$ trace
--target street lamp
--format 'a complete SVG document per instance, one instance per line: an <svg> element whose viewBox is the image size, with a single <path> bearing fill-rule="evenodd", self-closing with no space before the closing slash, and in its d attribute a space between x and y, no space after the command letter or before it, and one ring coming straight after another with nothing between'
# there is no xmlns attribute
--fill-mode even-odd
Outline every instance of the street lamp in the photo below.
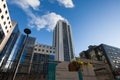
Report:
<svg viewBox="0 0 120 80"><path fill-rule="evenodd" d="M18 70L20 63L23 53L24 50L27 42L28 37L31 32L31 30L27 28L25 30L24 28L24 33L27 34L25 39L21 50L20 51L20 55L17 62L17 67L16 65L15 71L13 75L12 80L15 80L16 74Z"/></svg>

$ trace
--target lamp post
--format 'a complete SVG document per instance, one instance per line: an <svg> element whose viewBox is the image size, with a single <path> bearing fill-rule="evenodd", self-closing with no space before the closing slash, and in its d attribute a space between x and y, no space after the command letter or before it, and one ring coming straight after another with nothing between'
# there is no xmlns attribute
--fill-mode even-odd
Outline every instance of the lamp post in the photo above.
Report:
<svg viewBox="0 0 120 80"><path fill-rule="evenodd" d="M16 67L13 75L12 80L15 80L16 74L18 70L20 63L23 53L24 50L27 42L28 37L31 32L31 30L27 28L25 30L24 28L24 33L27 34L22 47L20 51L20 55L17 62L17 66Z"/></svg>

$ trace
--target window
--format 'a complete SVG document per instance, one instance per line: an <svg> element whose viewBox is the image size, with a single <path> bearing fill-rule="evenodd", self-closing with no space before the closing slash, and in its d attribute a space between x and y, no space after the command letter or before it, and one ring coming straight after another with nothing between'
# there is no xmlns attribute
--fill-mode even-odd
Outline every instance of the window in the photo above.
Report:
<svg viewBox="0 0 120 80"><path fill-rule="evenodd" d="M7 26L4 28L7 29Z"/></svg>
<svg viewBox="0 0 120 80"><path fill-rule="evenodd" d="M7 17L7 20L9 20L9 17Z"/></svg>
<svg viewBox="0 0 120 80"><path fill-rule="evenodd" d="M2 12L1 8L0 10L0 14Z"/></svg>
<svg viewBox="0 0 120 80"><path fill-rule="evenodd" d="M38 49L35 48L34 50L36 51Z"/></svg>
<svg viewBox="0 0 120 80"><path fill-rule="evenodd" d="M48 52L48 50L45 51Z"/></svg>
<svg viewBox="0 0 120 80"><path fill-rule="evenodd" d="M5 20L4 22L4 26L6 24Z"/></svg>
<svg viewBox="0 0 120 80"><path fill-rule="evenodd" d="M3 7L6 8L6 5L4 3Z"/></svg>
<svg viewBox="0 0 120 80"><path fill-rule="evenodd" d="M7 14L8 13L6 9L5 13Z"/></svg>
<svg viewBox="0 0 120 80"><path fill-rule="evenodd" d="M3 40L5 36L5 35L3 31L1 25L0 28L0 45Z"/></svg>
<svg viewBox="0 0 120 80"><path fill-rule="evenodd" d="M9 23L10 25L10 20Z"/></svg>
<svg viewBox="0 0 120 80"><path fill-rule="evenodd" d="M44 49L41 51L44 52Z"/></svg>
<svg viewBox="0 0 120 80"><path fill-rule="evenodd" d="M41 51L41 49L37 50L40 51Z"/></svg>
<svg viewBox="0 0 120 80"><path fill-rule="evenodd" d="M2 15L1 18L2 19L5 17Z"/></svg>
<svg viewBox="0 0 120 80"><path fill-rule="evenodd" d="M9 31L10 30L7 30L7 34Z"/></svg>
<svg viewBox="0 0 120 80"><path fill-rule="evenodd" d="M52 49L52 47L49 48Z"/></svg>

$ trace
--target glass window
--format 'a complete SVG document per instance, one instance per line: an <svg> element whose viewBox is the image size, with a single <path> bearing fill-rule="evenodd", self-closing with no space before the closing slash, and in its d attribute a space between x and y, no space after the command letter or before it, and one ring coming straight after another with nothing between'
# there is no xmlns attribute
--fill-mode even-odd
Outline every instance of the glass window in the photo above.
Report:
<svg viewBox="0 0 120 80"><path fill-rule="evenodd" d="M40 51L41 51L41 49L37 50Z"/></svg>
<svg viewBox="0 0 120 80"><path fill-rule="evenodd" d="M7 17L7 20L9 20L9 17Z"/></svg>
<svg viewBox="0 0 120 80"><path fill-rule="evenodd" d="M1 25L0 28L0 45L3 40L5 36L5 35L3 31Z"/></svg>
<svg viewBox="0 0 120 80"><path fill-rule="evenodd" d="M3 7L6 8L6 5L4 3Z"/></svg>
<svg viewBox="0 0 120 80"><path fill-rule="evenodd" d="M6 9L5 13L7 14L8 13Z"/></svg>
<svg viewBox="0 0 120 80"><path fill-rule="evenodd" d="M1 18L2 19L5 17L2 15Z"/></svg>
<svg viewBox="0 0 120 80"><path fill-rule="evenodd" d="M2 12L1 8L0 10L0 14Z"/></svg>

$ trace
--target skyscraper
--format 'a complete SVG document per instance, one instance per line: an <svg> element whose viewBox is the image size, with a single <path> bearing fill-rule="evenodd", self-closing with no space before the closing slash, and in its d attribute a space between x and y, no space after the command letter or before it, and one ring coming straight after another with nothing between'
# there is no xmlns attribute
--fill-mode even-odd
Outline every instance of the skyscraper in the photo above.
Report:
<svg viewBox="0 0 120 80"><path fill-rule="evenodd" d="M0 52L1 52L8 40L11 34L14 29L14 28L16 25L16 23L12 22L10 18L9 13L6 2L6 0L0 0Z"/></svg>
<svg viewBox="0 0 120 80"><path fill-rule="evenodd" d="M70 24L69 24L65 21L61 20L60 19L57 23L53 33L53 45L55 48L56 55L55 56L55 60L62 61L71 61L74 57L74 51L73 47L72 36Z"/></svg>

